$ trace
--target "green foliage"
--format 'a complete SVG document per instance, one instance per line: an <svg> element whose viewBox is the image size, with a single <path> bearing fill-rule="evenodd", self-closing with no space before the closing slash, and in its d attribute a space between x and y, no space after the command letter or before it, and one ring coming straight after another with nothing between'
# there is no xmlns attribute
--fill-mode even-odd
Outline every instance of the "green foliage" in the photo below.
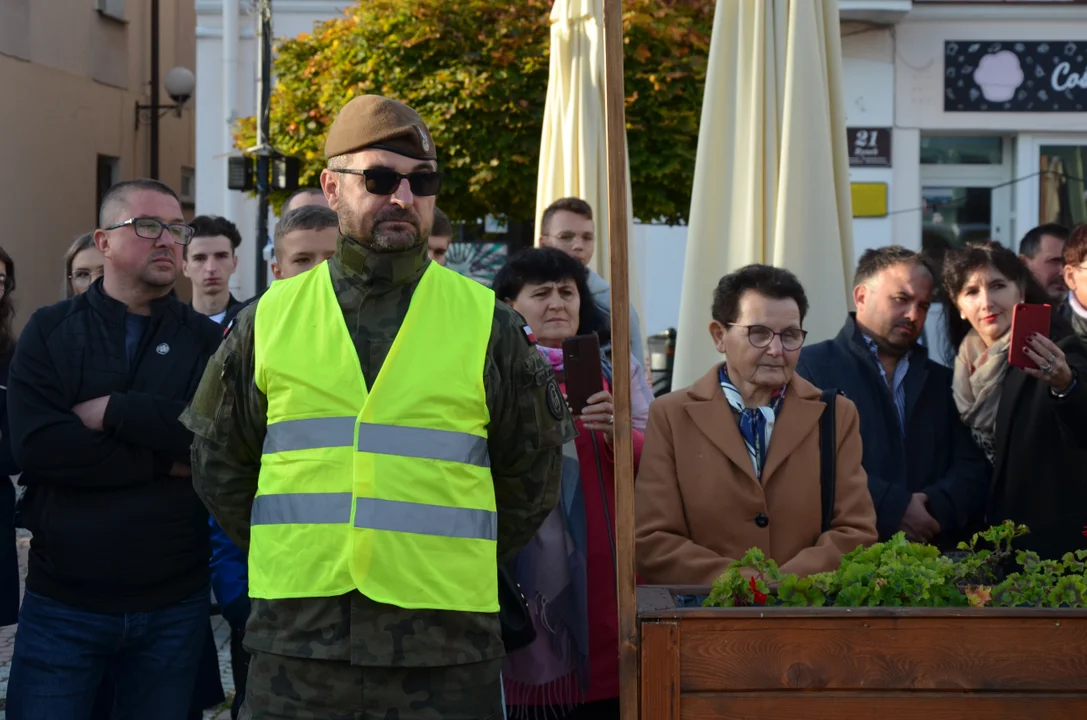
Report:
<svg viewBox="0 0 1087 720"><path fill-rule="evenodd" d="M706 605L716 605L724 607L760 605L766 604L770 592L766 580L777 581L781 579L781 574L777 564L774 560L766 558L762 550L758 548L751 548L740 560L730 563L727 570L715 581ZM746 575L742 572L742 568L749 570Z"/></svg>
<svg viewBox="0 0 1087 720"><path fill-rule="evenodd" d="M521 220L534 218L539 149L548 78L551 0L457 0L360 0L340 18L318 25L313 33L280 42L276 50L270 118L272 144L281 152L303 159L302 184L316 186L322 166L325 133L341 107L353 96L370 93L392 97L413 106L426 121L436 141L445 178L439 205L455 220L472 221L490 214ZM685 220L689 209L701 105L714 4L713 0L628 0L624 4L626 112L634 210L637 218L675 223ZM237 123L236 146L243 150L255 146L256 122L251 116ZM285 198L282 193L272 197L277 212Z"/></svg>
<svg viewBox="0 0 1087 720"><path fill-rule="evenodd" d="M800 578L790 574L782 578L777 590L776 596L781 605L793 607L819 607L826 604L826 594L823 583L814 579L814 577ZM831 577L827 577L825 587L829 588Z"/></svg>
<svg viewBox="0 0 1087 720"><path fill-rule="evenodd" d="M1013 542L1029 532L1026 527L1007 521L975 535L969 543L961 543L955 559L942 554L935 546L908 542L900 532L889 540L866 548L860 547L843 556L839 569L804 578L781 574L775 562L754 548L722 574L704 605L726 607L760 604L794 607L817 607L825 605L860 607L1087 607L1087 549L1065 554L1060 560L1043 559L1032 551L1013 551ZM1013 556L1021 571L1002 577L1002 568ZM759 583L765 579L771 582L765 587ZM756 604L760 594L767 596ZM754 582L758 593L748 583Z"/></svg>
<svg viewBox="0 0 1087 720"><path fill-rule="evenodd" d="M858 548L844 556L836 578L837 590L834 605L839 606L900 606L941 607L967 604L965 596L951 581L955 574L954 563L941 555L937 548L907 541L901 531L884 543L878 543L868 548Z"/></svg>

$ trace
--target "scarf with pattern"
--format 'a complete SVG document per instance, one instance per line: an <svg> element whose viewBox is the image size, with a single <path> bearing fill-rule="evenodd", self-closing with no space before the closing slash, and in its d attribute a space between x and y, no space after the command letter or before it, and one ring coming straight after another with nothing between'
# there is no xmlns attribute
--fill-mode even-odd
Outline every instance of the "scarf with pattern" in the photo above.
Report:
<svg viewBox="0 0 1087 720"><path fill-rule="evenodd" d="M784 400L787 385L784 385L772 392L770 405L756 408L745 407L742 395L729 379L725 365L722 365L719 372L720 385L730 406L739 416L739 427L754 468L756 477L761 480L761 474L766 458L773 427Z"/></svg>
<svg viewBox="0 0 1087 720"><path fill-rule="evenodd" d="M1008 358L1011 335L1010 331L990 347L986 347L982 339L975 330L971 330L961 343L955 362L953 381L953 395L963 423L970 428L976 442L992 463L995 457L994 444L996 422L1003 383L1009 369Z"/></svg>
<svg viewBox="0 0 1087 720"><path fill-rule="evenodd" d="M508 655L503 664L502 675L508 703L519 711L532 713L532 706L558 706L570 708L582 702L589 685L589 651L587 565L587 523L577 449L573 440L563 446L560 501L513 563L513 575L524 593L537 634L533 643ZM536 346L560 378L563 368L562 349ZM604 371L610 380L610 367Z"/></svg>

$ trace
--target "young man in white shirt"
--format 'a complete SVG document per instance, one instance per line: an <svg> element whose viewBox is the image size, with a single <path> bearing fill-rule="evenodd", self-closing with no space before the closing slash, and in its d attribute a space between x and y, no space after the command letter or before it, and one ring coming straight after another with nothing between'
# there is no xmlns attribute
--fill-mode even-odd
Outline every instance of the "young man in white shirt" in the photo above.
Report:
<svg viewBox="0 0 1087 720"><path fill-rule="evenodd" d="M229 287L230 279L237 268L236 250L241 245L241 236L237 227L229 220L216 216L197 216L190 223L195 232L191 243L183 247L183 273L191 280L193 290L192 307L198 312L221 324L235 307L242 304L232 296Z"/></svg>

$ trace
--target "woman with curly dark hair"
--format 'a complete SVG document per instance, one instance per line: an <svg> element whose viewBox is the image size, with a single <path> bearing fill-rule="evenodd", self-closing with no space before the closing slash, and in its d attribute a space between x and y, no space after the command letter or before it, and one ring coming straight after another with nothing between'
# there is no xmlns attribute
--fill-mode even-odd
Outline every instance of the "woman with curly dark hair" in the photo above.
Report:
<svg viewBox="0 0 1087 720"><path fill-rule="evenodd" d="M993 466L993 477L984 522L993 523L1009 519L1027 525L1032 532L1019 547L1036 551L1044 558L1060 558L1064 553L1087 547L1082 528L1087 524L1087 487L1082 476L1087 460L1087 351L1064 318L1053 311L1049 337L1036 334L1026 340L1024 349L1037 368L1015 368L1008 363L1013 311L1018 303L1043 304L1052 302L1030 271L1012 251L992 241L951 250L945 260L943 279L950 305L946 314L948 340L956 353L953 394L962 419Z"/></svg>
<svg viewBox="0 0 1087 720"><path fill-rule="evenodd" d="M6 390L9 366L14 352L16 337L13 330L14 305L12 299L12 292L15 288L15 265L13 259L4 249L0 247L0 626L14 624L18 618L19 596L19 575L14 522L16 495L10 476L20 473L14 461L11 448L7 413Z"/></svg>

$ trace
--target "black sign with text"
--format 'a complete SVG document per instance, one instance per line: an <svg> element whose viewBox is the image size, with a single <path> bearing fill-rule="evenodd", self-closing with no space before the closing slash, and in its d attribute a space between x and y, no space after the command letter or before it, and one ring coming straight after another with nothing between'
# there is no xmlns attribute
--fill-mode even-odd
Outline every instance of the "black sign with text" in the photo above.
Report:
<svg viewBox="0 0 1087 720"><path fill-rule="evenodd" d="M848 127L847 132L849 151L850 167L891 167L891 128L858 128Z"/></svg>
<svg viewBox="0 0 1087 720"><path fill-rule="evenodd" d="M1081 112L1087 109L1087 41L1016 42L1012 41L946 41L945 45L944 88L944 110L948 112Z"/></svg>

